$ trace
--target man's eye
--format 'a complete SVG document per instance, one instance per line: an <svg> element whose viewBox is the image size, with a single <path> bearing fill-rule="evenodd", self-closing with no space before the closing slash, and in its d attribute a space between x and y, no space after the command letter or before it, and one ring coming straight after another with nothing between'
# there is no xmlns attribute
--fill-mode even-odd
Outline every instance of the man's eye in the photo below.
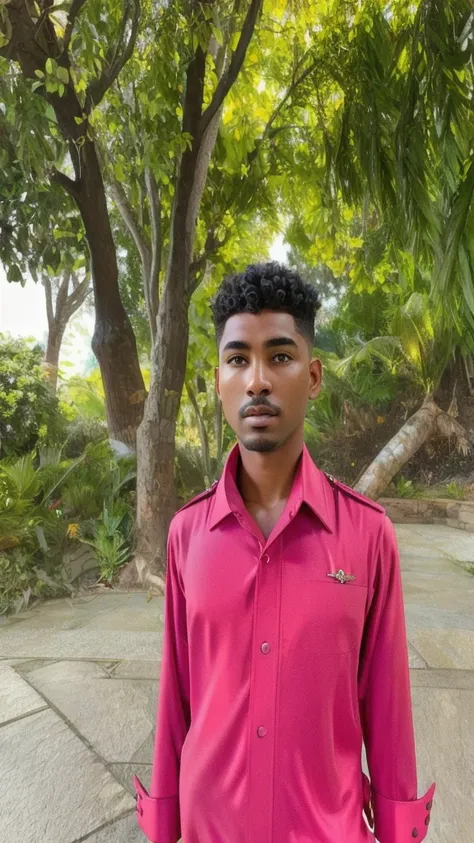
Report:
<svg viewBox="0 0 474 843"><path fill-rule="evenodd" d="M273 358L271 359L274 359L278 357L283 357L289 359L287 360L291 360L291 356L286 353L281 352L276 354L275 354ZM240 355L235 355L229 359L227 363L230 363L237 360L246 360Z"/></svg>

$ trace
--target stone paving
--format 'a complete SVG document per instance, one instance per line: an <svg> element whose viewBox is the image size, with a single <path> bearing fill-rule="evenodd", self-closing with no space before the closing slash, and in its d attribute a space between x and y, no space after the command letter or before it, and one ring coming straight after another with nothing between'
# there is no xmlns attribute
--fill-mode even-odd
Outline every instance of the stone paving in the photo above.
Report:
<svg viewBox="0 0 474 843"><path fill-rule="evenodd" d="M162 640L163 598L156 597L147 603L144 593L108 590L71 599L55 600L0 621L0 795L1 839L5 843L142 843L145 839L135 823L132 777L133 772L149 787ZM472 843L474 822L474 578L469 563L474 564L474 537L444 525L396 524L401 555L418 763L418 796L422 795L434 779L437 783L428 838L431 843Z"/></svg>

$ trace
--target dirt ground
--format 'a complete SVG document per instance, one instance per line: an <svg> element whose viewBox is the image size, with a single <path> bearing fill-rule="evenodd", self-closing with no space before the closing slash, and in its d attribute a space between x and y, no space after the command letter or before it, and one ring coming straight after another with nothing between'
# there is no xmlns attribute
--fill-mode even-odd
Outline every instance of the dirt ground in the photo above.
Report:
<svg viewBox="0 0 474 843"><path fill-rule="evenodd" d="M348 433L344 430L338 432L325 444L312 449L313 456L319 467L330 472L344 482L353 486L382 448L421 405L423 398L422 394L397 397L383 418L382 424L375 421L367 429ZM464 455L457 450L453 441L437 436L428 440L402 469L400 475L407 480L411 480L414 486L428 490L436 487L439 496L439 487L454 482L464 489L464 497L474 499L474 396L470 394L465 382L455 390L458 413L456 420L466 428L466 436L471 448L470 453ZM436 403L445 411L450 407L453 392L449 383L435 394Z"/></svg>

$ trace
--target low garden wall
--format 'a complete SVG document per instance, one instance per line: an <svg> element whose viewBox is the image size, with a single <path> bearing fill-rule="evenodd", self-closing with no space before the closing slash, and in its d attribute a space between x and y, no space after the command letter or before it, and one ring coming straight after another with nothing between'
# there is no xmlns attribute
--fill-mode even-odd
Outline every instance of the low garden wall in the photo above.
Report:
<svg viewBox="0 0 474 843"><path fill-rule="evenodd" d="M412 523L443 524L474 533L474 501L446 499L396 498L385 497L377 500L385 509L387 514L394 523Z"/></svg>

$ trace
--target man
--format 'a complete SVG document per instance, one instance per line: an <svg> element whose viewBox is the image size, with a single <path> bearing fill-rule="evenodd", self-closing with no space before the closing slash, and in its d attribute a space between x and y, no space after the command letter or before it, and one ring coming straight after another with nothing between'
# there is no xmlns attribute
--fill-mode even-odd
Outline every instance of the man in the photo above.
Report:
<svg viewBox="0 0 474 843"><path fill-rule="evenodd" d="M381 506L317 469L302 439L307 401L318 397L322 381L322 361L312 357L315 315L321 304L316 290L283 265L249 265L244 272L225 279L211 305L219 352L216 385L226 419L238 438L228 457L220 480L176 512L169 530L163 649L153 766L149 794L135 775L138 825L153 843L213 843L362 843L375 840L362 809L381 843L420 843L427 834L435 782L422 798L417 798L416 762L400 565L394 528ZM371 782L363 772L360 759L364 740Z"/></svg>

